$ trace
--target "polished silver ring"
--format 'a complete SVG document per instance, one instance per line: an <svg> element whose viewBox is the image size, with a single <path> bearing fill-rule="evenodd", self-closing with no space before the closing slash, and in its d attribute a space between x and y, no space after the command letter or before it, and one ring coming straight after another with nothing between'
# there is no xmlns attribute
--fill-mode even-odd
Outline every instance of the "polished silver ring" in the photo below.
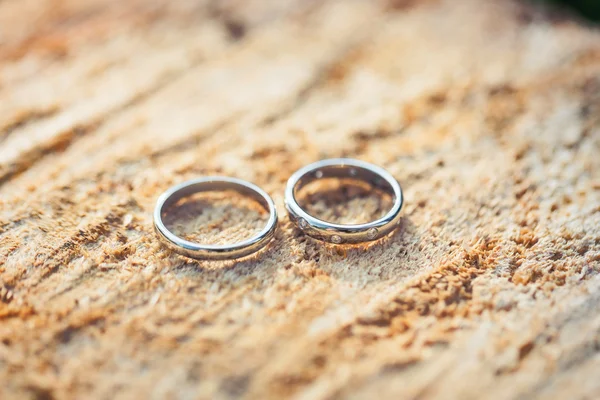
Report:
<svg viewBox="0 0 600 400"><path fill-rule="evenodd" d="M161 195L158 200L154 212L154 226L160 241L170 249L182 255L196 259L211 260L217 260L234 259L246 256L259 250L269 243L274 236L277 223L277 212L272 198L264 191L254 184L238 179L226 177L212 176L188 181L172 187ZM244 241L228 245L205 245L189 241L179 237L170 231L163 222L163 214L167 208L181 199L200 192L215 191L222 191L225 190L233 190L256 201L270 213L266 226L256 235Z"/></svg>
<svg viewBox="0 0 600 400"><path fill-rule="evenodd" d="M288 180L285 195L285 203L289 216L303 232L316 239L336 244L349 243L359 243L376 240L393 231L399 223L403 199L402 191L400 185L392 175L381 167L365 162L353 159L340 158L318 161L302 168L294 173ZM393 205L386 215L381 218L371 222L362 224L341 224L331 223L317 218L307 213L299 204L296 197L300 189L312 182L324 178L349 178L364 181L392 196Z"/></svg>

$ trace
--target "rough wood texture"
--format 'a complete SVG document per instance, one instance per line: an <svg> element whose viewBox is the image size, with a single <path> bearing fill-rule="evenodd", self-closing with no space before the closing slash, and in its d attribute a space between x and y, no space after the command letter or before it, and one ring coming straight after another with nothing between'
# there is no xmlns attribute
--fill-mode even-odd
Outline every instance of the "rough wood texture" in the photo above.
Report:
<svg viewBox="0 0 600 400"><path fill-rule="evenodd" d="M600 398L600 33L572 18L510 1L231 1L1 0L0 5L0 398L73 398L390 398L447 399ZM260 257L236 263L192 262L161 249L150 226L154 199L171 184L205 174L226 174L256 182L275 197L282 218L275 243ZM287 176L309 161L347 155L384 165L404 185L406 200L401 231L368 249L331 247L306 239L289 224L281 202ZM218 241L250 234L265 216L243 204L228 205L220 200L181 206L180 230L208 223L201 233ZM372 196L359 196L330 212L331 219L364 219L381 207ZM318 213L340 193L315 198ZM189 216L198 204L213 208L196 219Z"/></svg>

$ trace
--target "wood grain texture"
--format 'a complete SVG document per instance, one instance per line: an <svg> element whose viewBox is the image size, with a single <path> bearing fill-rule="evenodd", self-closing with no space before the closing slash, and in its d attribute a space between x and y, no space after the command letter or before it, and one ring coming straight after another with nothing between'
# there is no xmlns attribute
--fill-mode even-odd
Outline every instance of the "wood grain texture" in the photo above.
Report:
<svg viewBox="0 0 600 400"><path fill-rule="evenodd" d="M600 50L599 31L551 10L510 1L476 0L314 1L2 0L0 12L0 398L253 398L592 399L600 397ZM175 182L207 174L223 174L253 181L272 195L282 216L275 242L261 255L238 262L195 262L161 249L152 230L151 212L157 196ZM365 247L335 247L308 240L291 225L283 209L284 182L294 170L319 158L351 156L384 166L403 184L406 200L400 231L385 240ZM193 204L213 208L194 219L198 207L181 211L178 229L220 242L260 229L261 212L239 201L229 206L221 200ZM364 194L328 211L338 195L316 199L315 210L333 219L363 220L381 208L378 200Z"/></svg>

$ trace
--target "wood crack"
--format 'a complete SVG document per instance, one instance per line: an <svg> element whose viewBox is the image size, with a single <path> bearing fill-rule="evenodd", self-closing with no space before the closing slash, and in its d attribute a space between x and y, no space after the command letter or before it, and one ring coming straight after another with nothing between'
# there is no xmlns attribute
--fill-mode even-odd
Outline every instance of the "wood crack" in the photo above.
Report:
<svg viewBox="0 0 600 400"><path fill-rule="evenodd" d="M201 64L202 58L194 62L192 66L178 71L165 74L160 78L149 88L135 95L128 101L116 107L86 123L78 125L67 131L61 132L53 137L50 141L41 144L21 155L19 160L9 165L0 166L0 186L16 176L31 168L40 161L47 155L65 151L66 149L74 144L76 140L97 129L128 109L142 103L153 96L189 74L191 69Z"/></svg>
<svg viewBox="0 0 600 400"><path fill-rule="evenodd" d="M22 128L31 123L38 122L42 120L47 119L55 115L59 112L59 108L55 107L51 107L47 109L33 110L28 110L15 118L11 121L6 122L3 127L0 131L0 145L16 130Z"/></svg>

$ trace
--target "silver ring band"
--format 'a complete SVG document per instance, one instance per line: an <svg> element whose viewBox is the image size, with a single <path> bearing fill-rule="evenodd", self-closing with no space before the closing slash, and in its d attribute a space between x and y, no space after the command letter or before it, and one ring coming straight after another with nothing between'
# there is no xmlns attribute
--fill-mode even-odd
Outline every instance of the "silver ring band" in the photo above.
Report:
<svg viewBox="0 0 600 400"><path fill-rule="evenodd" d="M376 240L388 234L396 228L400 220L400 212L403 202L403 197L400 185L392 175L381 167L365 162L353 159L340 158L319 161L302 168L294 173L288 180L285 195L285 203L289 216L303 232L316 239L336 244L347 243L359 243ZM364 181L392 196L393 205L386 215L381 218L371 222L362 224L335 224L317 218L307 213L299 204L296 198L297 193L301 188L314 181L323 178L350 178Z"/></svg>
<svg viewBox="0 0 600 400"><path fill-rule="evenodd" d="M160 241L170 249L182 255L196 259L213 260L235 259L249 255L261 249L274 237L277 223L277 212L272 198L264 191L254 184L238 179L226 177L212 176L188 181L172 187L159 197L154 212L154 227ZM174 204L181 199L200 192L213 191L222 191L225 190L234 190L259 202L270 214L266 226L258 234L244 241L229 245L204 245L183 239L174 234L165 226L162 216L166 208Z"/></svg>

